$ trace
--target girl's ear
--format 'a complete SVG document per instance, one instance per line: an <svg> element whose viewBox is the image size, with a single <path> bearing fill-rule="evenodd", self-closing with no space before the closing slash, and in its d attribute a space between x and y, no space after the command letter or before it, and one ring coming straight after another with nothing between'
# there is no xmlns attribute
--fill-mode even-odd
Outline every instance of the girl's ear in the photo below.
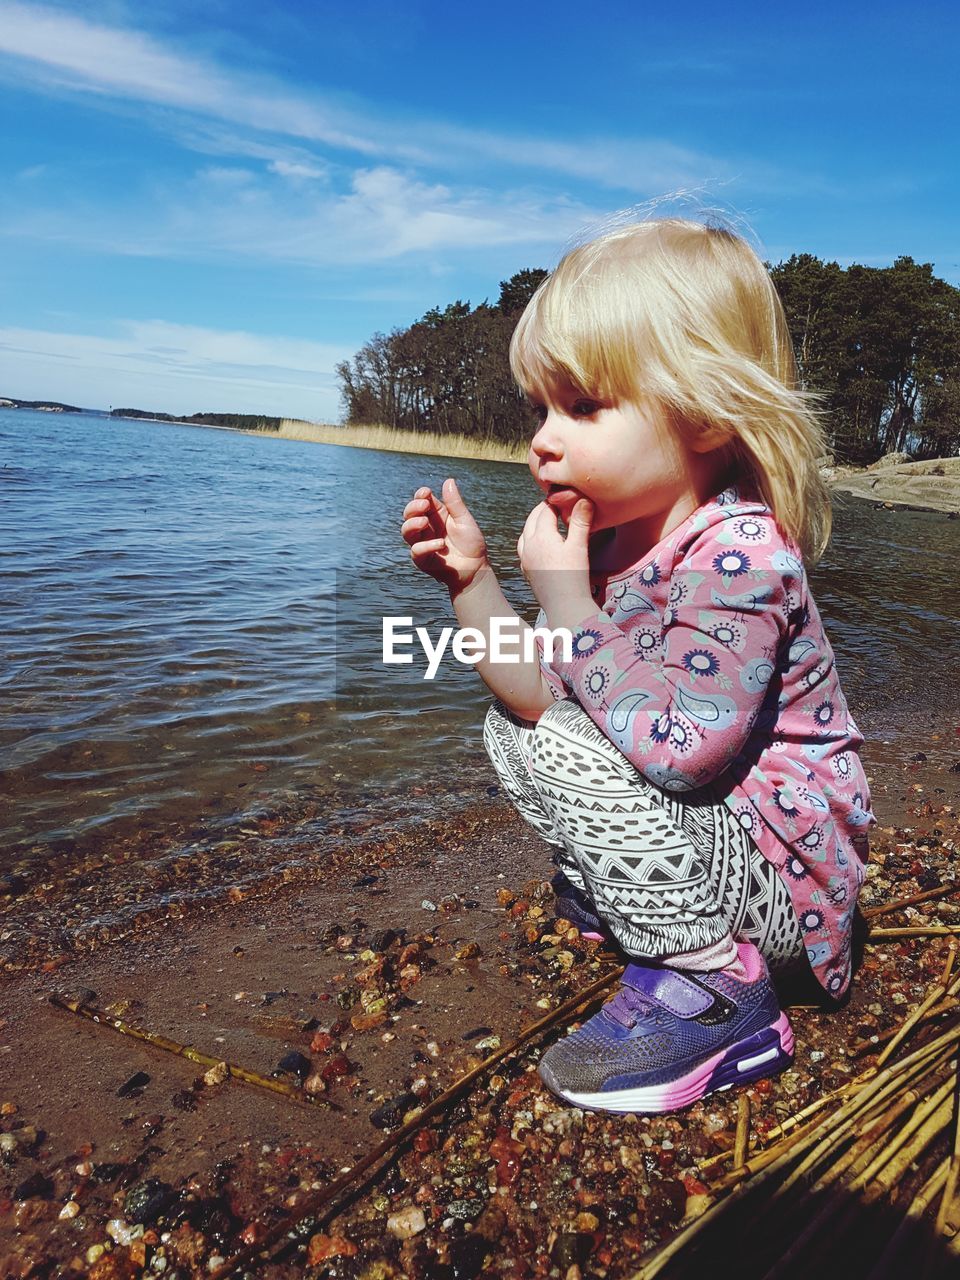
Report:
<svg viewBox="0 0 960 1280"><path fill-rule="evenodd" d="M733 442L734 437L728 428L704 424L695 429L690 435L688 440L689 446L694 452L703 453L709 452Z"/></svg>

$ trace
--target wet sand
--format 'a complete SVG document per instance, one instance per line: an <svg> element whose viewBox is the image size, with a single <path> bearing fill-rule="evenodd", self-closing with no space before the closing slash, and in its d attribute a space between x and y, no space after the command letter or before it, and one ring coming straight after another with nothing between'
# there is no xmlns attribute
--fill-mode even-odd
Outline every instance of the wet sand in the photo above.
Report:
<svg viewBox="0 0 960 1280"><path fill-rule="evenodd" d="M0 1132L12 1137L0 1151L0 1276L201 1276L229 1257L383 1138L383 1131L492 1051L590 981L610 963L594 944L557 929L550 914L546 847L496 795L464 815L344 852L311 881L270 885L246 898L160 921L79 954L53 956L0 979ZM672 1118L585 1116L561 1106L542 1090L534 1070L538 1053L562 1028L479 1081L471 1094L331 1221L310 1221L272 1262L260 1262L247 1273L286 1278L305 1274L304 1249L321 1276L632 1275L642 1251L670 1236L699 1187L702 1160L732 1144L736 1094L716 1095ZM942 968L948 940L939 937L868 945L848 1004L835 1014L813 1007L791 1009L798 1051L793 1069L749 1090L756 1133L850 1078L873 1059L850 1056L851 1045L900 1022ZM955 879L960 807L960 737L927 745L928 760L869 767L879 827L862 905L896 898ZM298 1102L229 1080L204 1085L203 1067L50 1005L53 992L77 994L129 1022L269 1076L288 1052L302 1053L315 1103ZM948 896L885 918L883 924L957 923L960 900ZM784 996L811 1006L814 986Z"/></svg>

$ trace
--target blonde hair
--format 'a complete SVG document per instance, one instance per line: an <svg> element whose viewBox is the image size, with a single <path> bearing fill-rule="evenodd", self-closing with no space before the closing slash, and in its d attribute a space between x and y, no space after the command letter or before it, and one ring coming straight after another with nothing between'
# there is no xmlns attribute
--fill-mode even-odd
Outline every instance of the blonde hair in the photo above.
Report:
<svg viewBox="0 0 960 1280"><path fill-rule="evenodd" d="M752 247L732 229L678 218L659 218L617 226L567 253L535 293L518 323L510 344L510 363L515 378L524 390L566 380L588 395L616 400L653 401L662 407L673 427L688 439L707 429L719 429L736 478L750 478L780 526L812 564L822 555L831 534L830 493L820 474L818 459L827 452L820 395L799 388L795 357L783 307L767 270Z"/></svg>

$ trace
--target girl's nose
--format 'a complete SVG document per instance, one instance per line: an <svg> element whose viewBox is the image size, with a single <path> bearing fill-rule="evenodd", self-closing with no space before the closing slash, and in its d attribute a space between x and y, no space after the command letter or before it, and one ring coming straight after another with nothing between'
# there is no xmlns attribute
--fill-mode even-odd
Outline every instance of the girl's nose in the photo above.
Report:
<svg viewBox="0 0 960 1280"><path fill-rule="evenodd" d="M538 458L549 455L557 455L560 451L560 443L559 434L556 428L556 421L553 414L549 410L531 441L530 447L532 451Z"/></svg>

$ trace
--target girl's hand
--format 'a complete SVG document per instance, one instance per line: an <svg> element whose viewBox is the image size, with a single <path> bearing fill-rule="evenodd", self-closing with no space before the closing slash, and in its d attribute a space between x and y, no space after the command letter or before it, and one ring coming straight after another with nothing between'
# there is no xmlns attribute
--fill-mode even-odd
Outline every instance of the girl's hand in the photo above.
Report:
<svg viewBox="0 0 960 1280"><path fill-rule="evenodd" d="M404 509L401 534L411 548L411 558L416 566L445 585L453 592L463 590L489 562L484 536L462 498L454 478L448 478L442 486L443 501L437 498L428 487L420 487Z"/></svg>
<svg viewBox="0 0 960 1280"><path fill-rule="evenodd" d="M595 608L590 589L589 544L590 526L594 513L593 503L586 499L579 499L571 512L566 539L560 535L557 511L544 501L537 505L529 515L517 545L521 569L545 613L549 626L574 626Z"/></svg>

